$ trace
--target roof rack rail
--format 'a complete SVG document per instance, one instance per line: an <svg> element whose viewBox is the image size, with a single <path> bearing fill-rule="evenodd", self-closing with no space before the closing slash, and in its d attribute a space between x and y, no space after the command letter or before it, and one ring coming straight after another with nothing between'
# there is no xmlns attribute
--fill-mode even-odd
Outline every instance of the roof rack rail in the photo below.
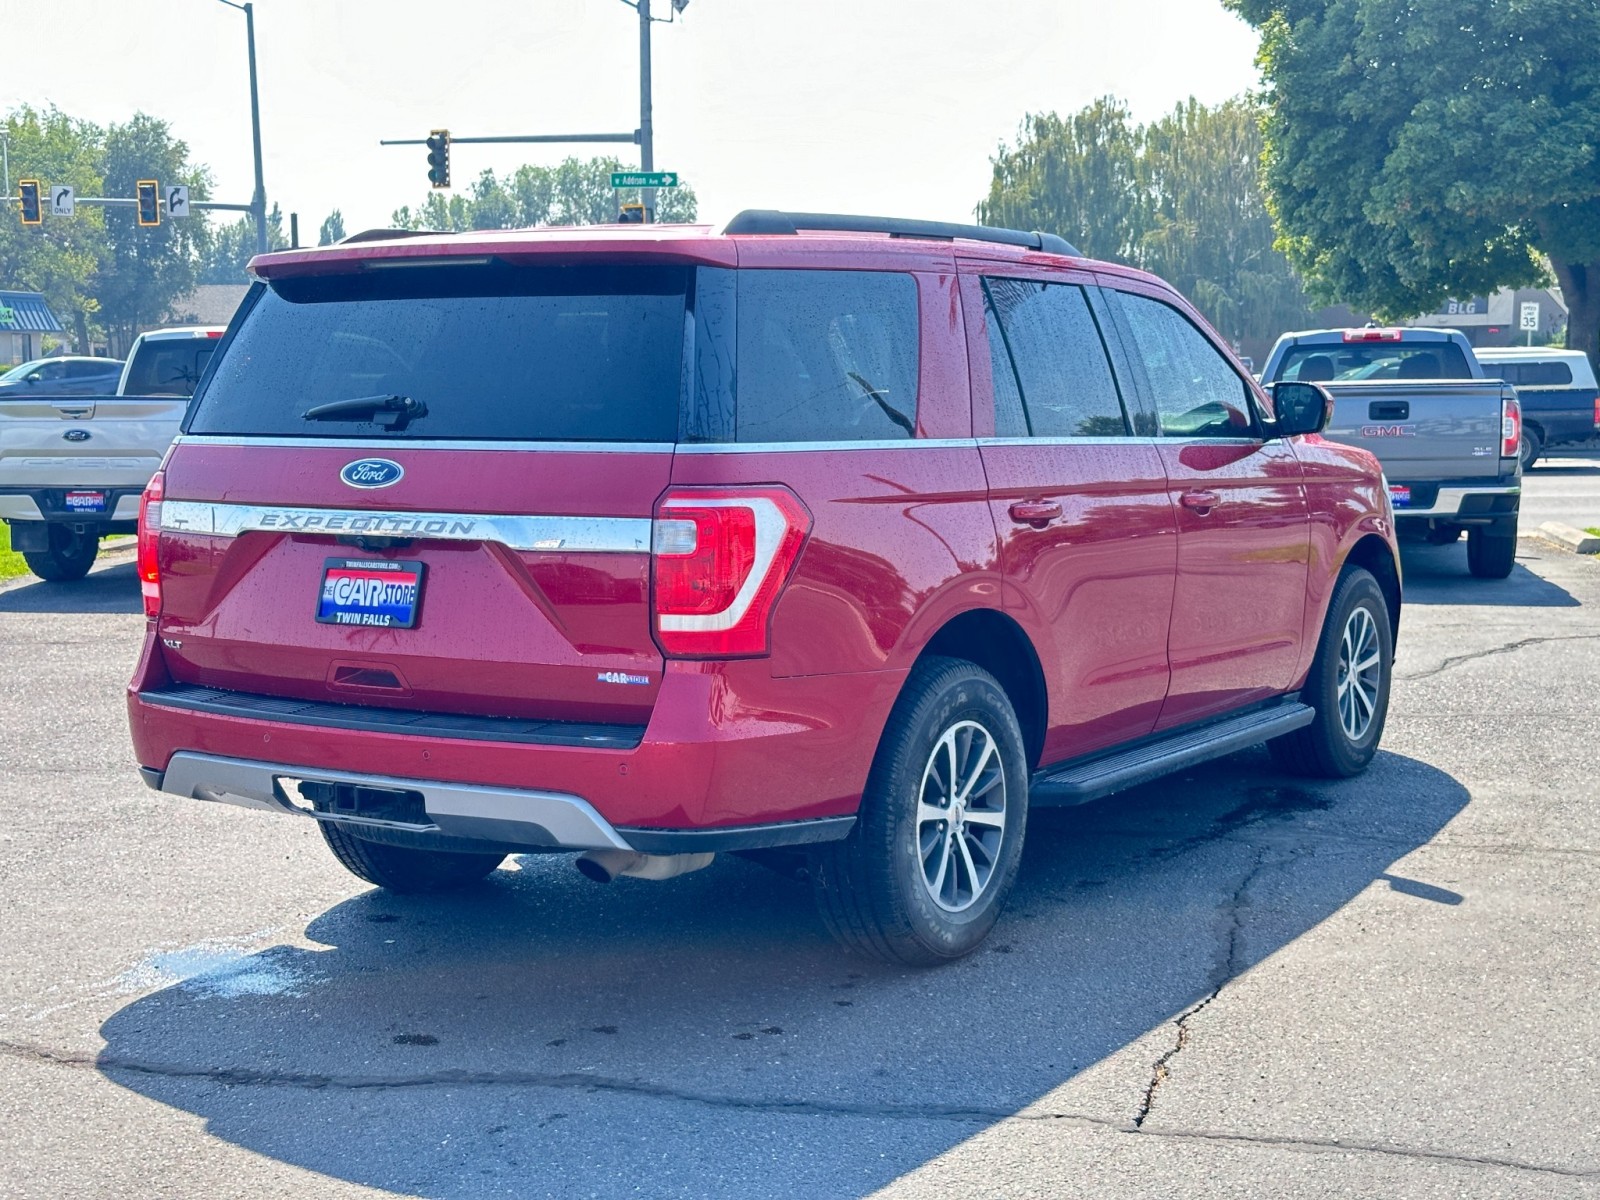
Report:
<svg viewBox="0 0 1600 1200"><path fill-rule="evenodd" d="M428 236L436 236L449 232L438 230L422 230L387 228L372 228L345 237L338 244L342 245L373 241Z"/></svg>
<svg viewBox="0 0 1600 1200"><path fill-rule="evenodd" d="M747 209L734 216L722 229L725 234L764 234L793 235L802 230L836 232L883 233L892 237L946 240L959 238L1011 245L1074 257L1082 257L1077 249L1058 235L1036 231L1031 232L988 226L897 218L819 213L799 213L776 210Z"/></svg>

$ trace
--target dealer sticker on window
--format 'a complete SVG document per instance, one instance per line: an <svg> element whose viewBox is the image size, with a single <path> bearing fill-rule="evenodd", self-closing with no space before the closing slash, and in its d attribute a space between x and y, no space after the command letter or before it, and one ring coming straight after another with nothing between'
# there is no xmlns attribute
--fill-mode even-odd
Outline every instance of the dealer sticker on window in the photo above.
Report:
<svg viewBox="0 0 1600 1200"><path fill-rule="evenodd" d="M421 562L389 562L369 560L328 559L325 566L316 615L317 622L345 625L396 628L409 628L417 624L423 569Z"/></svg>

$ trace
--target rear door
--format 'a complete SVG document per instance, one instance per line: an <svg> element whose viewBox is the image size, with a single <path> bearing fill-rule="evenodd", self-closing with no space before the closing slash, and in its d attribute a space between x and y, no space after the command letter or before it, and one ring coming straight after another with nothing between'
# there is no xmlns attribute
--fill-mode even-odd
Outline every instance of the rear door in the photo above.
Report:
<svg viewBox="0 0 1600 1200"><path fill-rule="evenodd" d="M683 374L688 266L515 266L480 264L361 267L346 275L283 279L257 293L228 341L167 469L162 523L164 655L175 680L267 695L487 716L644 723L659 685L662 661L650 629L650 517L670 478Z"/></svg>
<svg viewBox="0 0 1600 1200"><path fill-rule="evenodd" d="M1288 690L1299 662L1309 560L1309 519L1301 466L1288 441L1265 439L1248 381L1211 337L1167 297L1122 280L1106 280L1105 295L1120 335L1123 369L1134 382L1148 421L1153 423L1178 522L1177 578L1169 643L1172 682L1156 728L1165 729L1204 719Z"/></svg>
<svg viewBox="0 0 1600 1200"><path fill-rule="evenodd" d="M966 278L965 312L982 315L985 336L971 354L982 456L1005 577L1004 605L1030 633L1041 656L1050 706L1044 762L1066 759L1142 736L1152 730L1168 687L1167 643L1177 557L1177 532L1160 455L1149 437L1135 437L1109 363L1099 320L1089 304L1088 274L1042 273L998 267ZM992 438L981 403L993 394Z"/></svg>
<svg viewBox="0 0 1600 1200"><path fill-rule="evenodd" d="M159 465L179 425L186 401L166 397L52 396L33 399L0 392L0 490L25 490L83 485L141 490Z"/></svg>
<svg viewBox="0 0 1600 1200"><path fill-rule="evenodd" d="M1324 434L1328 439L1369 450L1379 459L1390 481L1493 479L1501 475L1502 397L1513 390L1498 380L1452 382L1332 383L1326 385L1335 400L1334 414Z"/></svg>

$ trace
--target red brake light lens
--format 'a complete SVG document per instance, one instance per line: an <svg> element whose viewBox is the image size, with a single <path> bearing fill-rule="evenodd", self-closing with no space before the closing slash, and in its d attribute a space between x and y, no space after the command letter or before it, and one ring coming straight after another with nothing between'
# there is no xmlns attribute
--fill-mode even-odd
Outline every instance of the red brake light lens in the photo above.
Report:
<svg viewBox="0 0 1600 1200"><path fill-rule="evenodd" d="M1518 457L1520 450L1522 421L1519 400L1510 396L1504 396L1502 400L1502 442L1501 457Z"/></svg>
<svg viewBox="0 0 1600 1200"><path fill-rule="evenodd" d="M793 493L782 487L672 489L658 504L653 532L653 598L657 639L664 653L676 657L732 657L764 655L770 651L769 625L772 611L795 565L811 526L811 516Z"/></svg>
<svg viewBox="0 0 1600 1200"><path fill-rule="evenodd" d="M150 480L141 498L139 512L137 538L137 569L147 619L158 616L161 608L161 584L159 558L159 545L162 503L164 492L164 472L158 471Z"/></svg>
<svg viewBox="0 0 1600 1200"><path fill-rule="evenodd" d="M1398 328L1363 328L1352 330L1345 330L1343 334L1343 341L1347 343L1358 342L1377 342L1398 341L1402 340L1402 330Z"/></svg>

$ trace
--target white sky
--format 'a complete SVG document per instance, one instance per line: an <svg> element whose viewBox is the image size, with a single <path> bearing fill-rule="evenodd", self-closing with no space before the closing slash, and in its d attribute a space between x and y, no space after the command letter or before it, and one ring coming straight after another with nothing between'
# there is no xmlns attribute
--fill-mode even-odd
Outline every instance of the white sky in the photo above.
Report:
<svg viewBox="0 0 1600 1200"><path fill-rule="evenodd" d="M1140 121L1159 115L1191 94L1210 104L1256 85L1253 33L1214 0L692 0L683 17L654 29L656 167L679 171L698 191L701 219L720 220L747 206L967 220L989 185L989 156L1029 111L1069 112L1108 92L1127 100ZM638 23L633 11L614 0L255 0L267 197L300 214L302 240L314 242L322 217L340 207L350 231L386 223L394 207L422 202L428 192L424 147L379 147L379 138L424 137L435 126L463 135L630 131L638 124ZM7 50L0 78L0 107L53 103L73 115L101 122L122 121L139 108L165 119L216 177L215 199L248 202L252 184L244 15L215 0L3 0L0 28ZM454 146L451 171L459 187L483 170L608 152L637 164L637 146Z"/></svg>

